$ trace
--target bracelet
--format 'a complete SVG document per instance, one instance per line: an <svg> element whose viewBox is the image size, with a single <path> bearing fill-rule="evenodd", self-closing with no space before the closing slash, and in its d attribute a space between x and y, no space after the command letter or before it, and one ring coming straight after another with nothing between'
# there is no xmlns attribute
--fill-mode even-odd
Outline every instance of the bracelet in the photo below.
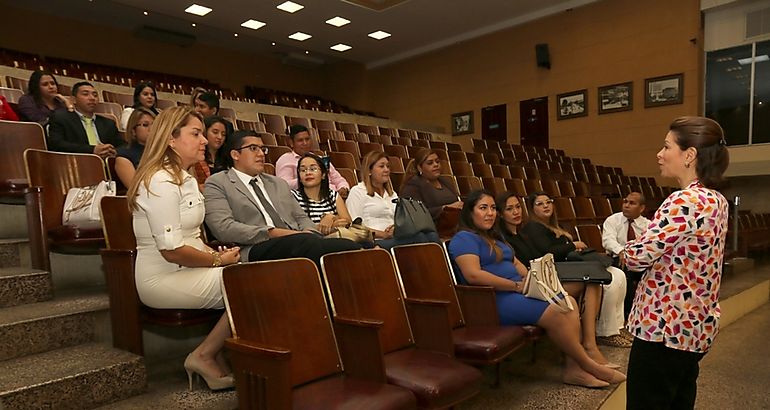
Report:
<svg viewBox="0 0 770 410"><path fill-rule="evenodd" d="M212 267L220 267L222 263L221 259L221 255L217 252L212 250L208 252L213 256Z"/></svg>

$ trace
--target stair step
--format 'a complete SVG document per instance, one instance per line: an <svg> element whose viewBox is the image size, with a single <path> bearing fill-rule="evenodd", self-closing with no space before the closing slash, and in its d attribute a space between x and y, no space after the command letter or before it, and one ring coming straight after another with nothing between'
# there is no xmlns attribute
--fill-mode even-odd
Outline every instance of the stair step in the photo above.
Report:
<svg viewBox="0 0 770 410"><path fill-rule="evenodd" d="M48 272L35 270L27 268L13 267L15 268L0 268L0 308L25 304L40 302L49 300L53 297L51 276Z"/></svg>
<svg viewBox="0 0 770 410"><path fill-rule="evenodd" d="M9 307L0 309L0 361L93 341L97 332L97 313L107 312L109 305L108 296L102 292L83 295L71 295L44 302Z"/></svg>
<svg viewBox="0 0 770 410"><path fill-rule="evenodd" d="M127 352L115 349L99 343L87 343L21 358L0 362L0 408L4 410L53 408L58 409L90 409L124 399L142 393L146 387L146 372L142 357Z"/></svg>
<svg viewBox="0 0 770 410"><path fill-rule="evenodd" d="M24 238L28 237L27 216L23 198L20 198L17 204L0 203L0 238Z"/></svg>
<svg viewBox="0 0 770 410"><path fill-rule="evenodd" d="M29 239L21 238L4 238L0 240L0 268L13 267L30 267Z"/></svg>

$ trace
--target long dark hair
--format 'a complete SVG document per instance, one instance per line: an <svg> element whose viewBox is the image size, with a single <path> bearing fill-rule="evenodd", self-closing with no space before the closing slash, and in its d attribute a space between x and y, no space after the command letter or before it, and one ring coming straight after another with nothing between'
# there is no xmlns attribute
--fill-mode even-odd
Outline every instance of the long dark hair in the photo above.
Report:
<svg viewBox="0 0 770 410"><path fill-rule="evenodd" d="M670 125L669 130L675 134L677 144L682 151L692 147L697 150L696 173L701 184L709 189L718 189L724 182L723 175L729 164L729 153L727 148L723 129L716 121L703 117L686 116L675 119Z"/></svg>
<svg viewBox="0 0 770 410"><path fill-rule="evenodd" d="M43 76L51 76L54 82L58 86L58 82L53 74L47 71L43 70L35 70L31 75L28 82L28 94L32 96L34 100L37 105L44 105L40 89L40 83Z"/></svg>
<svg viewBox="0 0 770 410"><path fill-rule="evenodd" d="M538 196L546 196L550 200L552 199L548 193L541 191L531 193L531 194L526 197L526 205L530 220L542 224L556 235L556 237L564 236L573 242L573 235L559 226L558 222L557 213L555 206L553 207L553 211L548 221L542 221L536 216L535 209L535 203Z"/></svg>
<svg viewBox="0 0 770 410"><path fill-rule="evenodd" d="M310 215L309 202L310 202L301 179L300 165L303 159L307 158L311 158L315 161L322 173L322 177L319 194L321 200L330 197L331 193L329 182L328 171L323 161L315 154L311 152L307 152L297 160L297 181L298 191L303 200L302 204L307 215Z"/></svg>
<svg viewBox="0 0 770 410"><path fill-rule="evenodd" d="M216 116L209 117L205 117L203 121L205 129L204 134L207 138L208 131L210 127L217 123L221 123L225 128L225 137L222 146L217 151L213 159L208 149L205 150L204 155L204 160L215 169L220 170L225 169L226 156L229 156L229 152L224 149L226 147L228 138L231 136L226 122L222 117Z"/></svg>
<svg viewBox="0 0 770 410"><path fill-rule="evenodd" d="M496 206L498 211L498 215L496 223L498 232L499 232L503 235L508 234L512 235L514 233L509 231L505 222L502 217L502 214L506 207L508 199L514 197L518 199L521 207L521 199L514 193L510 191L506 191L497 196L496 201ZM522 225L526 223L522 215Z"/></svg>
<svg viewBox="0 0 770 410"><path fill-rule="evenodd" d="M152 92L155 99L153 106L148 109L158 116L157 103L158 98L157 93L154 84L150 81L141 81L135 87L133 95L133 99L134 103L133 108L143 107L140 101L140 96L144 88L151 88Z"/></svg>
<svg viewBox="0 0 770 410"><path fill-rule="evenodd" d="M464 202L460 217L460 229L478 234L490 247L490 251L494 253L497 261L501 261L503 256L503 250L497 245L497 241L505 242L500 233L496 230L494 226L488 230L482 230L474 224L473 219L474 208L484 196L488 196L494 200L494 195L488 190L482 189L473 191L469 194Z"/></svg>

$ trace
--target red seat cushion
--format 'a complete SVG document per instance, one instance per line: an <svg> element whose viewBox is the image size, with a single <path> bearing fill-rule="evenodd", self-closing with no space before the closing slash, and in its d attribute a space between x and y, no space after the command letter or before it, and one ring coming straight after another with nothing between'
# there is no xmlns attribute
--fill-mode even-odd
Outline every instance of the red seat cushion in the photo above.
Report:
<svg viewBox="0 0 770 410"><path fill-rule="evenodd" d="M442 408L452 406L473 396L479 392L481 381L481 373L477 369L442 354L413 348L409 348L385 354L384 358L386 374L389 383L409 389L415 394L419 408Z"/></svg>
<svg viewBox="0 0 770 410"><path fill-rule="evenodd" d="M319 408L356 410L361 409L416 409L416 401L414 395L407 389L382 383L377 383L336 376L314 382L294 389L292 393L293 410L314 410Z"/></svg>
<svg viewBox="0 0 770 410"><path fill-rule="evenodd" d="M520 326L477 326L454 329L452 333L456 357L459 359L473 362L486 363L498 361L528 342L527 332Z"/></svg>

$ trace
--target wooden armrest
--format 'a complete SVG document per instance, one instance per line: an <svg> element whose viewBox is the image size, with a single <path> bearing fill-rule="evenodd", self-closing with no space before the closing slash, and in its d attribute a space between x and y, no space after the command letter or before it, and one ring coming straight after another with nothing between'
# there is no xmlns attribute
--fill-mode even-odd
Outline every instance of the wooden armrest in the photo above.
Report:
<svg viewBox="0 0 770 410"><path fill-rule="evenodd" d="M225 347L230 351L234 372L239 403L239 408L248 408L290 410L292 406L291 392L292 394L290 351L279 347L261 345L241 339L229 338L225 340Z"/></svg>
<svg viewBox="0 0 770 410"><path fill-rule="evenodd" d="M28 232L30 251L31 267L40 270L50 271L49 248L48 241L43 214L43 188L40 186L30 186L24 190L25 204L27 215Z"/></svg>
<svg viewBox="0 0 770 410"><path fill-rule="evenodd" d="M379 338L379 329L384 325L382 321L363 319L354 319L337 316L334 319L335 332L346 376L358 379L381 383L385 383L386 381L382 347Z"/></svg>
<svg viewBox="0 0 770 410"><path fill-rule="evenodd" d="M486 286L477 286L455 285L455 288L466 325L469 326L499 326L499 317L496 303L494 287Z"/></svg>
<svg viewBox="0 0 770 410"><path fill-rule="evenodd" d="M405 301L413 335L415 339L415 344L417 348L442 353L454 358L454 346L452 338L452 329L450 321L448 308L449 302L445 301L422 299L406 298Z"/></svg>
<svg viewBox="0 0 770 410"><path fill-rule="evenodd" d="M134 271L136 251L119 249L101 249L100 251L110 304L110 315L112 326L113 346L143 356L141 305L136 289Z"/></svg>

